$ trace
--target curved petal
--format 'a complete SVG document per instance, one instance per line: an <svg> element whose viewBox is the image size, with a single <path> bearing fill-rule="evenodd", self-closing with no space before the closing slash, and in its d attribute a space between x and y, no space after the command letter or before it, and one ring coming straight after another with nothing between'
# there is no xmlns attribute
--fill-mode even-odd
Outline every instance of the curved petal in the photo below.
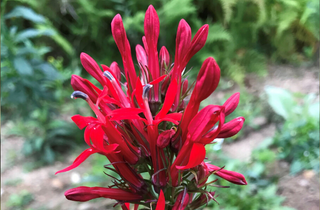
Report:
<svg viewBox="0 0 320 210"><path fill-rule="evenodd" d="M156 120L159 119L163 118L168 112L172 106L173 102L174 102L177 91L177 83L176 79L173 79L170 84L167 91L163 106L159 113L157 114L155 118Z"/></svg>
<svg viewBox="0 0 320 210"><path fill-rule="evenodd" d="M61 173L64 172L69 171L77 167L83 162L91 155L95 153L97 153L97 151L91 148L85 150L75 159L76 160L72 163L73 164L63 169L56 172L55 174Z"/></svg>
<svg viewBox="0 0 320 210"><path fill-rule="evenodd" d="M86 117L82 116L78 114L71 117L71 118L74 122L81 130L89 124L92 123L99 123L99 121L95 118L90 116Z"/></svg>
<svg viewBox="0 0 320 210"><path fill-rule="evenodd" d="M176 168L182 170L192 168L202 163L202 162L205 158L206 152L205 148L203 144L195 143L194 143L191 150L188 162L186 166L176 166Z"/></svg>

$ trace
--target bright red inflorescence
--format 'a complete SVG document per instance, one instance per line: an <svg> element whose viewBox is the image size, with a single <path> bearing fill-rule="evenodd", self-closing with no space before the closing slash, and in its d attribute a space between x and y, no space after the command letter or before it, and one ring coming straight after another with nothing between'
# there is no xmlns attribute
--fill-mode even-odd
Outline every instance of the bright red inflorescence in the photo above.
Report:
<svg viewBox="0 0 320 210"><path fill-rule="evenodd" d="M89 147L80 154L71 165L57 172L58 173L69 171L77 167L91 155L97 153L108 158L111 164L104 168L112 170L121 177L113 180L113 185L108 187L88 187L82 186L68 190L65 194L67 199L77 201L86 201L100 197L115 199L123 209L128 209L131 202L136 210L139 204L143 203L157 210L170 209L195 209L215 199L215 192L206 191L208 185L207 180L210 175L215 175L235 184L246 185L247 183L243 175L205 162L206 152L205 145L212 143L218 138L228 138L238 133L244 122L244 117L239 117L225 123L225 117L234 111L239 101L239 92L232 95L222 106L216 105L209 105L199 111L200 103L209 96L217 88L220 77L220 69L213 57L209 57L203 63L191 93L184 71L188 62L205 44L208 35L209 25L203 25L192 39L191 34L191 28L185 20L181 20L178 27L176 41L176 50L173 64L167 49L163 46L158 54L158 41L160 26L158 16L153 6L149 6L145 16L144 25L145 35L142 39L143 45L137 45L135 49L140 70L138 75L131 55L131 49L120 14L116 15L111 24L112 33L121 55L123 63L123 71L115 61L109 66L101 65L103 71L93 58L83 52L80 56L81 62L86 71L100 83L101 89L87 80L73 74L71 84L75 91L71 97L85 99L97 117L75 115L71 118L80 129L85 129L84 138ZM123 72L126 82L120 80Z"/></svg>

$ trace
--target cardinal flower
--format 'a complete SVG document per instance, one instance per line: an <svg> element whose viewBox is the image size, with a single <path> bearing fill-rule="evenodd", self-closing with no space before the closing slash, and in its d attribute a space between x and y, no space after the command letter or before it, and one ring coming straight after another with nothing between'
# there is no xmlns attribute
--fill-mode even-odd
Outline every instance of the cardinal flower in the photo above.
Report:
<svg viewBox="0 0 320 210"><path fill-rule="evenodd" d="M88 80L76 75L72 75L71 84L74 90L71 97L85 100L94 113L95 117L76 115L72 117L73 122L81 129L85 129L84 140L88 146L70 165L59 171L55 174L74 170L91 155L100 155L108 159L110 164L104 165L105 174L112 178L112 184L108 186L89 187L81 186L66 191L65 195L67 199L75 201L86 201L101 197L114 200L124 210L129 210L132 203L137 210L140 204L155 210L173 209L196 209L212 200L216 201L214 192L207 191L207 179L211 174L235 184L245 185L247 183L243 175L204 162L206 155L205 145L212 143L218 138L228 138L238 133L243 126L244 118L238 117L225 123L225 117L235 110L239 102L240 93L235 93L222 105L208 105L199 111L201 101L209 97L217 87L220 79L220 68L213 57L206 58L199 71L194 87L188 87L189 81L185 73L189 61L205 44L210 26L204 25L192 36L191 28L185 20L179 21L176 38L175 55L171 56L165 46L161 46L158 54L158 41L160 30L160 22L156 11L151 4L146 11L144 22L144 35L140 44L135 47L137 66L132 58L131 49L120 13L116 15L111 23L111 31L122 58L122 64L115 61L109 65L99 64L86 53L81 53L80 58L83 68L98 81L92 83Z"/></svg>

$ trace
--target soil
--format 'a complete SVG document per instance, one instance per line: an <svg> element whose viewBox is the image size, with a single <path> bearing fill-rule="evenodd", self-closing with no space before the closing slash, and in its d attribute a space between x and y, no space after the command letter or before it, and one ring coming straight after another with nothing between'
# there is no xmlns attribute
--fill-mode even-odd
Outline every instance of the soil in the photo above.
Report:
<svg viewBox="0 0 320 210"><path fill-rule="evenodd" d="M64 197L64 192L68 189L77 185L77 181L90 165L90 161L86 161L75 170L70 172L54 175L54 173L72 163L76 156L73 155L65 157L65 161L59 162L27 172L24 168L25 164L30 160L23 157L20 152L23 145L23 139L6 133L13 127L9 124L2 126L1 139L1 209L9 209L6 204L11 195L17 194L25 190L29 191L33 196L33 201L24 209L43 210L43 209L76 210L112 209L113 201L106 199L98 199L97 201L81 203L69 201ZM263 78L252 75L248 75L245 81L246 87L249 92L253 94L259 94L263 92L263 88L267 85L271 85L288 89L293 92L308 93L315 93L319 96L319 73L317 68L296 68L289 66L277 66L271 65L269 68L269 73L267 77ZM295 208L299 210L310 210L319 209L319 175L311 171L305 171L299 175L293 176L288 175L288 164L279 162L277 163L280 172L279 187L279 194L287 198L283 205ZM265 138L272 137L275 131L275 124L266 124L266 119L257 119L257 121L262 121L262 128L257 131L252 130L243 139L233 143L224 145L222 150L233 158L248 161L252 150L258 146ZM235 86L228 91L235 92L238 88ZM221 98L221 95L215 95Z"/></svg>

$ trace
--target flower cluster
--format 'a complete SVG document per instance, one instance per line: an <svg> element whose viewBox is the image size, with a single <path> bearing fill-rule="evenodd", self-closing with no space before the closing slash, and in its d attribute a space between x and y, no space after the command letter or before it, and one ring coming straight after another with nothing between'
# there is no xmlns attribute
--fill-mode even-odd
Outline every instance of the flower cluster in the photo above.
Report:
<svg viewBox="0 0 320 210"><path fill-rule="evenodd" d="M146 12L144 23L145 36L142 37L143 46L137 45L135 49L140 73L136 74L130 47L120 14L116 15L111 24L112 34L121 54L123 63L123 70L115 61L109 66L103 65L99 66L89 55L82 53L80 57L82 64L86 71L98 81L103 88L98 88L89 81L76 75L72 75L71 84L74 90L72 97L84 99L95 113L96 117L73 116L72 119L81 130L85 128L84 139L89 147L80 154L71 165L56 173L66 172L77 167L91 155L96 153L107 157L113 167L104 167L115 172L122 178L114 178L112 187L89 187L81 186L64 192L67 199L77 201L86 201L101 197L113 199L124 209L128 209L131 202L136 210L139 204L160 210L167 209L195 209L215 199L215 192L207 191L207 186L216 181L207 183L208 177L212 175L220 177L234 184L247 185L246 180L242 174L226 170L222 167L216 166L204 161L206 154L205 145L213 143L216 138L225 138L230 137L238 133L244 122L244 117L239 117L225 123L225 117L234 111L239 101L239 92L232 95L222 106L214 105L209 105L199 111L200 103L214 91L218 85L220 77L220 70L214 58L209 57L203 63L194 85L190 87L184 73L188 62L204 45L207 40L209 25L202 26L192 38L191 29L185 20L181 20L177 30L175 55L173 64L167 49L163 46L158 54L157 49L160 25L158 16L153 6L149 6ZM121 75L126 78L126 82L121 81Z"/></svg>

